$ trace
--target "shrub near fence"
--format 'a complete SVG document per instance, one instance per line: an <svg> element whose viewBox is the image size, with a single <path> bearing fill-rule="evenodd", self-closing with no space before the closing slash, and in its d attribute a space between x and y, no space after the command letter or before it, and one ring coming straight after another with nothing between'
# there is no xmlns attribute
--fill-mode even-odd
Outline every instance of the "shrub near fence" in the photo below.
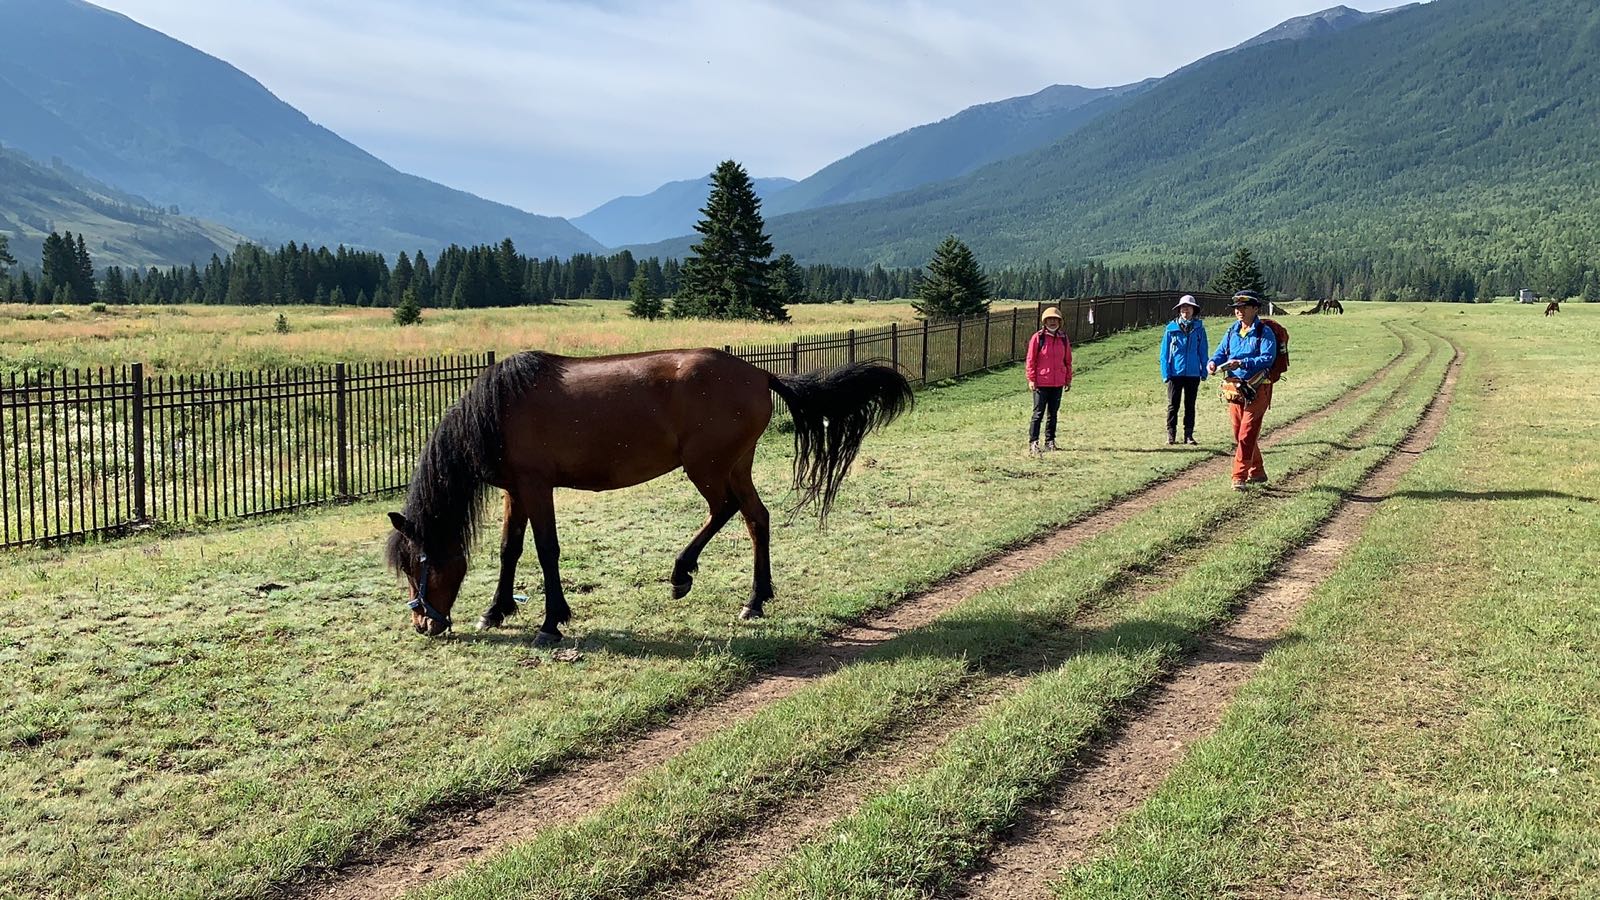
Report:
<svg viewBox="0 0 1600 900"><path fill-rule="evenodd" d="M146 377L140 365L8 377L0 392L0 545L9 548L63 539L113 534L150 523L188 524L239 518L402 490L409 484L413 463L440 416L494 359L493 353L400 363L326 366L265 372ZM966 318L810 337L786 343L724 348L768 371L782 375L874 359L897 366L917 387L1021 360L1043 304L1035 310L1017 309ZM1078 344L1123 329L1153 325L1168 319L1177 291L1059 301L1068 335Z"/></svg>

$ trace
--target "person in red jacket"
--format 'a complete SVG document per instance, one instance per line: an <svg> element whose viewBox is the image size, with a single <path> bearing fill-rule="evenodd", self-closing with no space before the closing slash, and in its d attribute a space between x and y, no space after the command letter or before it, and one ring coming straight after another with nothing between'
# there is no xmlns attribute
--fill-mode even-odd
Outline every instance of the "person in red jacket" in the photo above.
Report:
<svg viewBox="0 0 1600 900"><path fill-rule="evenodd" d="M1063 392L1070 390L1072 375L1072 356L1070 342L1062 327L1062 318L1059 309L1050 306L1041 316L1041 329L1028 340L1025 368L1026 376L1033 398L1033 411L1029 432L1029 454L1039 454L1041 450L1039 443L1041 420L1044 424L1044 451L1056 451L1057 418Z"/></svg>

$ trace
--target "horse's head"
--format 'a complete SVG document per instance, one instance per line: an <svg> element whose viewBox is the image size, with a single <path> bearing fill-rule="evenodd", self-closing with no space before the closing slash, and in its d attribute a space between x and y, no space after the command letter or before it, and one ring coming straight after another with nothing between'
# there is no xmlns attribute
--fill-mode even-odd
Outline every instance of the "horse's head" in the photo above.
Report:
<svg viewBox="0 0 1600 900"><path fill-rule="evenodd" d="M450 614L467 571L467 559L463 549L431 546L426 542L420 528L400 513L389 513L394 529L387 544L387 559L390 567L404 575L408 583L410 594L409 606L414 629L420 634L438 636L448 630L451 624Z"/></svg>

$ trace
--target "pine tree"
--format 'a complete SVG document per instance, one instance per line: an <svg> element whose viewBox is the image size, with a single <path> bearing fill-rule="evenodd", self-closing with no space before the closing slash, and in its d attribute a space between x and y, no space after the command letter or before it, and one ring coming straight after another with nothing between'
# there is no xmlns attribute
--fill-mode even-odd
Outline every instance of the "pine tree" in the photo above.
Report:
<svg viewBox="0 0 1600 900"><path fill-rule="evenodd" d="M640 267L629 285L630 302L629 313L631 317L653 320L660 317L664 310L664 305L651 280L648 273L644 267Z"/></svg>
<svg viewBox="0 0 1600 900"><path fill-rule="evenodd" d="M280 312L277 316L274 323L274 332L280 334L286 334L290 332L290 327L285 315Z"/></svg>
<svg viewBox="0 0 1600 900"><path fill-rule="evenodd" d="M955 236L950 235L936 249L925 274L917 284L917 299L913 301L913 308L926 318L951 318L987 312L989 308L990 285L971 250Z"/></svg>
<svg viewBox="0 0 1600 900"><path fill-rule="evenodd" d="M1251 290L1266 296L1266 284L1260 269L1248 248L1240 247L1233 257L1213 279L1210 286L1211 290L1218 293L1232 294L1238 291Z"/></svg>
<svg viewBox="0 0 1600 900"><path fill-rule="evenodd" d="M72 282L73 295L78 302L88 302L97 299L97 290L93 263L85 244L83 233L79 232L73 253L74 275Z"/></svg>
<svg viewBox="0 0 1600 900"><path fill-rule="evenodd" d="M17 261L9 251L9 235L4 234L0 234L0 270L16 265Z"/></svg>
<svg viewBox="0 0 1600 900"><path fill-rule="evenodd" d="M775 261L769 276L772 290L781 305L786 305L805 302L805 277L804 273L790 254L784 253Z"/></svg>
<svg viewBox="0 0 1600 900"><path fill-rule="evenodd" d="M126 286L121 268L117 266L111 266L107 270L101 295L106 302L116 304L125 304L128 298Z"/></svg>
<svg viewBox="0 0 1600 900"><path fill-rule="evenodd" d="M341 286L335 285L329 296L329 301L332 306L342 306L346 304L347 300Z"/></svg>
<svg viewBox="0 0 1600 900"><path fill-rule="evenodd" d="M422 320L422 312L414 286L407 288L403 295L401 303L393 310L393 320L397 325L404 326L419 324Z"/></svg>
<svg viewBox="0 0 1600 900"><path fill-rule="evenodd" d="M694 227L703 237L691 248L694 254L682 263L681 282L672 310L673 315L721 319L742 318L771 321L787 320L787 313L772 291L768 279L772 249L760 212L760 203L746 170L730 159L721 163L711 177L712 187L700 221Z"/></svg>

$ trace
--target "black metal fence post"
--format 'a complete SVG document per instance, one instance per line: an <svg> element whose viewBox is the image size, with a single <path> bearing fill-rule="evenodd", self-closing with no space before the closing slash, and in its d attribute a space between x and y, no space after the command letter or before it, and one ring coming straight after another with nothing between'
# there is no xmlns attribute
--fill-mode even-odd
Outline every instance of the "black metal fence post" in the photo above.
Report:
<svg viewBox="0 0 1600 900"><path fill-rule="evenodd" d="M337 483L337 495L341 500L350 497L348 475L348 445L347 376L346 363L340 362L335 365L336 397Z"/></svg>
<svg viewBox="0 0 1600 900"><path fill-rule="evenodd" d="M959 317L955 320L957 324L955 346L955 370L954 375L958 378L961 374L964 317Z"/></svg>
<svg viewBox="0 0 1600 900"><path fill-rule="evenodd" d="M924 318L922 322L921 349L921 380L922 384L926 385L928 381L928 360L929 338L929 320Z"/></svg>
<svg viewBox="0 0 1600 900"><path fill-rule="evenodd" d="M131 392L131 415L133 515L136 522L142 523L147 519L146 498L146 484L144 382L143 363L134 363L131 368L132 387Z"/></svg>
<svg viewBox="0 0 1600 900"><path fill-rule="evenodd" d="M892 367L898 370L899 366L898 341L898 330L897 323L890 323L890 337L891 351L890 358Z"/></svg>
<svg viewBox="0 0 1600 900"><path fill-rule="evenodd" d="M847 360L848 364L854 364L856 361L856 329L848 329L847 352Z"/></svg>

